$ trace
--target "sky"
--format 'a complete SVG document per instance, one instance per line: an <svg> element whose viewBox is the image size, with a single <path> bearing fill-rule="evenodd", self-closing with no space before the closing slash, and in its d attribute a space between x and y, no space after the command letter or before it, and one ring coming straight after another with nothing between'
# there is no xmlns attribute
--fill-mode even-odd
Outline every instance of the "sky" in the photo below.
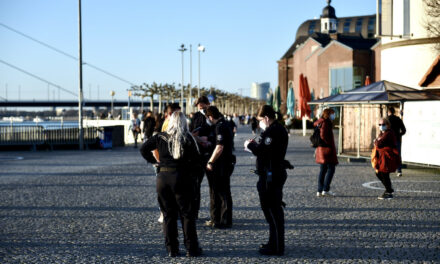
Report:
<svg viewBox="0 0 440 264"><path fill-rule="evenodd" d="M180 45L184 44L188 49L184 54L184 84L190 83L190 59L189 46L192 45L192 86L198 85L198 57L197 46L200 42L207 50L200 55L201 87L212 87L229 92L250 96L251 82L269 82L273 90L278 84L277 62L294 42L297 29L304 21L319 17L327 3L323 0L234 0L212 1L190 0L185 1L165 0L82 0L82 33L83 61L120 77L123 81L103 73L87 65L83 65L83 88L85 100L110 100L110 91L115 91L117 100L127 99L130 83L140 85L144 83L182 83L182 66ZM49 82L68 90L74 94L78 94L79 80L78 62L70 57L60 54L9 29L13 29L75 57L78 57L78 0L0 0L0 99L19 100L62 100L77 99L73 95L47 84ZM330 3L335 9L338 17L376 14L376 0L334 0ZM29 76L15 68L23 70L44 80Z"/></svg>

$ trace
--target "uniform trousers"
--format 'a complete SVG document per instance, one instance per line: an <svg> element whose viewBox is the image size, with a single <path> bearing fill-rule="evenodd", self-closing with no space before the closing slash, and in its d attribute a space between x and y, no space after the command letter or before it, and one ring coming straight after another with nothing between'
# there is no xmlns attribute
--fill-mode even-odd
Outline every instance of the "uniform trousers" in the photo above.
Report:
<svg viewBox="0 0 440 264"><path fill-rule="evenodd" d="M195 168L195 172L194 174L197 181L196 184L195 191L194 208L196 215L195 214L197 220L200 209L201 197L201 185L204 177L205 171L205 170L209 157L204 157L200 168Z"/></svg>
<svg viewBox="0 0 440 264"><path fill-rule="evenodd" d="M232 208L233 204L232 199L230 185L230 176L232 175L234 167L231 162L216 162L213 166L213 170L211 171L206 170L210 193L210 213L211 221L213 221L216 226L232 226Z"/></svg>
<svg viewBox="0 0 440 264"><path fill-rule="evenodd" d="M284 252L285 241L284 230L284 215L282 198L283 196L283 186L287 176L284 171L284 175L273 175L273 179L278 178L279 180L272 183L266 183L265 177L261 177L257 184L261 208L264 214L265 218L269 225L269 238L268 245L273 249L280 253Z"/></svg>
<svg viewBox="0 0 440 264"><path fill-rule="evenodd" d="M180 173L177 171L172 172L159 172L157 179L157 184L156 188L158 196L158 200L161 210L164 215L163 230L165 238L165 244L169 252L177 252L179 243L178 238L177 221L179 213L181 217L185 247L189 250L193 250L198 249L198 242L195 218L195 214L193 206L194 196L194 187L195 183L188 174Z"/></svg>

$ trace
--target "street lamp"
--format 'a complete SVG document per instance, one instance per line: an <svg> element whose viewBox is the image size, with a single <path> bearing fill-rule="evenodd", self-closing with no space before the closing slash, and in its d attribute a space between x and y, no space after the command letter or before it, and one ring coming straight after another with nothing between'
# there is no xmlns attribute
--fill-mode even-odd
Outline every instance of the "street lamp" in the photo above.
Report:
<svg viewBox="0 0 440 264"><path fill-rule="evenodd" d="M185 44L181 44L181 48L177 51L180 51L182 54L182 78L181 95L181 99L180 101L182 109L184 108L183 101L183 97L184 93L183 88L184 90L184 52L187 50L184 45Z"/></svg>
<svg viewBox="0 0 440 264"><path fill-rule="evenodd" d="M199 44L198 45L198 99L200 96L200 52L205 52L205 47Z"/></svg>
<svg viewBox="0 0 440 264"><path fill-rule="evenodd" d="M115 91L112 90L110 93L111 97L111 114L114 118L114 99Z"/></svg>

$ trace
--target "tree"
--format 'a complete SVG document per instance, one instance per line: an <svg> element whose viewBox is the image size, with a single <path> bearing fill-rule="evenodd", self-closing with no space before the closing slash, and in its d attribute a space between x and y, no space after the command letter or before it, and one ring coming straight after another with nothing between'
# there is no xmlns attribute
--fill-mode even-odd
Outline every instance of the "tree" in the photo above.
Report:
<svg viewBox="0 0 440 264"><path fill-rule="evenodd" d="M425 4L426 18L424 25L428 33L429 37L436 38L440 38L440 0L423 0ZM440 52L440 43L436 43L435 47L436 51Z"/></svg>

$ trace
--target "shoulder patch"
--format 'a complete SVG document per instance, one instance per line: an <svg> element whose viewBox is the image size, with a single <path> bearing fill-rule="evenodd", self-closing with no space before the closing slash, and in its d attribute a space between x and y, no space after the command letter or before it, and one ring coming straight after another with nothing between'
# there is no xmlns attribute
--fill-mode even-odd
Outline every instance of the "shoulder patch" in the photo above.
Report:
<svg viewBox="0 0 440 264"><path fill-rule="evenodd" d="M266 140L263 142L267 145L270 145L272 141L272 138L268 137L264 139Z"/></svg>
<svg viewBox="0 0 440 264"><path fill-rule="evenodd" d="M217 135L217 140L220 141L223 139L222 135L220 134Z"/></svg>

